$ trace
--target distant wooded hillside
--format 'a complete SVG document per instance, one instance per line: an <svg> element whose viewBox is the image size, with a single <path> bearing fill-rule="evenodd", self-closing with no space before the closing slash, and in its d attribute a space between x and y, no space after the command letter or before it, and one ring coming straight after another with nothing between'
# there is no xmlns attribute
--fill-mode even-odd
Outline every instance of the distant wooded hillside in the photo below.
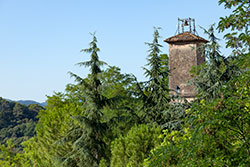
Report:
<svg viewBox="0 0 250 167"><path fill-rule="evenodd" d="M45 107L47 103L45 102L41 103L31 100L17 100L19 101L15 101L21 104L23 104L27 106L31 104L37 104L43 107Z"/></svg>
<svg viewBox="0 0 250 167"><path fill-rule="evenodd" d="M12 139L14 143L18 145L22 142L28 139L33 136L34 136L35 132L35 127L37 120L36 115L37 117L38 112L43 109L43 107L37 104L31 104L27 106L13 101L9 101L2 98L0 98L0 140L2 144L5 143L8 139Z"/></svg>
<svg viewBox="0 0 250 167"><path fill-rule="evenodd" d="M16 100L18 101L13 100L4 98L6 99L4 100L16 102L27 106L31 104L37 104L43 107L45 107L47 104L47 102L42 102L42 103L32 100Z"/></svg>

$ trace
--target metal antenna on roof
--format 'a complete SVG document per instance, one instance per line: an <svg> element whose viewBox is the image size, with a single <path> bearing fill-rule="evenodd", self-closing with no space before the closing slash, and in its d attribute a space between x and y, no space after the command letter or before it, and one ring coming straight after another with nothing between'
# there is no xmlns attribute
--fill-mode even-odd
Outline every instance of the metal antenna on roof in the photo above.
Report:
<svg viewBox="0 0 250 167"><path fill-rule="evenodd" d="M179 26L179 22L178 20L177 26L176 24L177 29L175 33L175 35L180 34ZM179 17L178 19L179 20Z"/></svg>
<svg viewBox="0 0 250 167"><path fill-rule="evenodd" d="M195 19L193 19L193 32L196 32L195 25Z"/></svg>

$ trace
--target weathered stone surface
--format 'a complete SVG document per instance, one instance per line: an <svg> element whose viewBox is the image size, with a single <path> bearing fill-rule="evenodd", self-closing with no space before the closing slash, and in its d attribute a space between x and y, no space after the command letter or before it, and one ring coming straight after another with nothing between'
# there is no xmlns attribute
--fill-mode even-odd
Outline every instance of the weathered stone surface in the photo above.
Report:
<svg viewBox="0 0 250 167"><path fill-rule="evenodd" d="M207 42L206 40L193 34L189 32L184 32L186 33L179 34L177 35L164 40L165 42L169 43L169 66L170 70L169 83L169 87L171 91L171 95L176 93L176 87L178 86L180 89L180 95L187 98L193 98L196 94L194 86L188 85L187 82L192 78L190 74L190 71L193 66L197 66L205 61L205 57L202 56L201 52L196 49L203 43Z"/></svg>

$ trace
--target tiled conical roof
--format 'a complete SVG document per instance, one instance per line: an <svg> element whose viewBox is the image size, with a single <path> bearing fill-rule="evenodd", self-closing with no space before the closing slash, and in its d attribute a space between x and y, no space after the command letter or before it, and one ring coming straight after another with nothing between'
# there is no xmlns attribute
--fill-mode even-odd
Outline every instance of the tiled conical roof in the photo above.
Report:
<svg viewBox="0 0 250 167"><path fill-rule="evenodd" d="M184 32L184 33L179 34L171 37L164 40L164 42L171 43L187 42L202 42L207 43L208 41L203 38L196 35L192 33L188 32Z"/></svg>

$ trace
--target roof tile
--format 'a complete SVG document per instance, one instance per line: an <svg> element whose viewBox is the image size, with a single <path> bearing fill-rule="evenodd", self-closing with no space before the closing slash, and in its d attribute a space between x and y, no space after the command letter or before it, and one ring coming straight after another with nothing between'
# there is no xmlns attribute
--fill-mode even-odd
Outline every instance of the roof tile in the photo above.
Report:
<svg viewBox="0 0 250 167"><path fill-rule="evenodd" d="M171 43L187 42L202 42L206 43L209 42L205 39L189 32L186 32L179 34L171 37L164 40L164 42Z"/></svg>

